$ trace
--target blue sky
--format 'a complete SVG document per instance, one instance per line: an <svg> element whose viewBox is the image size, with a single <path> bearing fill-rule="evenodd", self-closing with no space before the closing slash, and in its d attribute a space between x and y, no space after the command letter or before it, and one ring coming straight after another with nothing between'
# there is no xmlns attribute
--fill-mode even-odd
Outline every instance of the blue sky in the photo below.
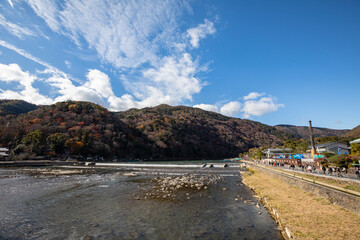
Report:
<svg viewBox="0 0 360 240"><path fill-rule="evenodd" d="M305 125L312 119L314 126L342 129L355 127L360 124L360 1L305 0L301 1L277 0L197 1L133 0L129 1L73 0L54 1L50 0L2 0L0 4L0 98L21 99L38 104L49 104L70 99L95 102L115 111L166 104L193 106L240 118L247 118L271 125L282 124Z"/></svg>

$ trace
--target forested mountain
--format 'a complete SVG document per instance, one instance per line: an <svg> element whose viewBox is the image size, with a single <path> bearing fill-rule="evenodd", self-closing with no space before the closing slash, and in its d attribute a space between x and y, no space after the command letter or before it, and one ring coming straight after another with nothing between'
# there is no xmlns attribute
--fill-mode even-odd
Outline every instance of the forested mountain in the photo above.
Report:
<svg viewBox="0 0 360 240"><path fill-rule="evenodd" d="M347 137L356 138L360 138L360 125L356 127L351 130L344 135Z"/></svg>
<svg viewBox="0 0 360 240"><path fill-rule="evenodd" d="M284 131L289 133L292 134L298 138L304 138L309 139L310 135L309 130L309 128L305 126L282 125L276 125L275 128L281 131ZM315 139L316 138L330 136L336 136L340 137L349 132L349 130L341 130L331 129L325 128L313 127L313 131Z"/></svg>
<svg viewBox="0 0 360 240"><path fill-rule="evenodd" d="M22 100L0 100L0 116L12 115L16 115L29 112L38 108L38 106L27 102Z"/></svg>
<svg viewBox="0 0 360 240"><path fill-rule="evenodd" d="M16 116L8 115L0 117L0 144L9 146L12 152L20 157L32 157L38 155L48 155L65 157L70 155L102 157L106 159L120 158L133 159L216 159L236 156L241 152L246 151L250 148L261 146L275 146L280 144L285 140L293 137L291 134L278 130L273 127L252 121L227 117L214 113L194 108L181 106L175 107L164 105L152 108L134 109L123 112L113 113L98 105L86 102L67 101L48 106L42 106L33 111Z"/></svg>
<svg viewBox="0 0 360 240"><path fill-rule="evenodd" d="M189 158L193 157L208 158L212 158L236 156L241 152L247 151L249 148L263 146L275 146L281 144L285 139L292 138L292 135L278 130L270 126L248 120L227 117L213 112L210 112L195 108L181 106L173 107L166 105L161 105L153 108L133 109L120 113L116 113L121 120L133 128L137 129L155 143L163 156L174 157L184 157Z"/></svg>

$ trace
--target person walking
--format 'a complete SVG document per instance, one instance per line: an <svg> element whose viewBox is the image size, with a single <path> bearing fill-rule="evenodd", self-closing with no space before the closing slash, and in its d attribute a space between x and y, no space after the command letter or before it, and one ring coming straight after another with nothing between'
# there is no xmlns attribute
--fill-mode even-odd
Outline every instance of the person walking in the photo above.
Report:
<svg viewBox="0 0 360 240"><path fill-rule="evenodd" d="M337 173L337 177L341 177L341 171L339 166L338 168L336 168Z"/></svg>
<svg viewBox="0 0 360 240"><path fill-rule="evenodd" d="M322 170L324 174L325 176L326 174L326 167L324 166L322 166Z"/></svg>
<svg viewBox="0 0 360 240"><path fill-rule="evenodd" d="M330 175L332 175L333 171L334 170L330 167L329 166L328 173Z"/></svg>

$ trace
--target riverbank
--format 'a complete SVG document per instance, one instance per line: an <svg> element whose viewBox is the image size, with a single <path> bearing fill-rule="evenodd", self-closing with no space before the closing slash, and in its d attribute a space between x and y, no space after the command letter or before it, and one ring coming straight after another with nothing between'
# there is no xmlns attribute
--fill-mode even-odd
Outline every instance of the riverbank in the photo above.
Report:
<svg viewBox="0 0 360 240"><path fill-rule="evenodd" d="M247 185L253 187L257 195L266 200L265 204L271 209L275 209L276 215L280 226L283 230L287 229L295 239L358 239L360 235L360 214L356 214L337 205L331 204L328 200L318 197L313 194L304 191L297 187L293 186L261 172L252 170L242 175Z"/></svg>

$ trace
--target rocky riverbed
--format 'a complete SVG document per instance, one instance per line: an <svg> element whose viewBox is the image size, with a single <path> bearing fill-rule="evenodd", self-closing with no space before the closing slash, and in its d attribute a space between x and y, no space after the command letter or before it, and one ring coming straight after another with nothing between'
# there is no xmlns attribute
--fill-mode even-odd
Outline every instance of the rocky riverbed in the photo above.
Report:
<svg viewBox="0 0 360 240"><path fill-rule="evenodd" d="M204 191L208 189L208 187L216 184L225 178L217 175L213 175L199 176L191 174L185 174L187 175L180 176L156 177L150 180L151 186L144 186L139 194L133 196L137 200L148 199L173 200L182 200L186 199L189 200L191 199L189 195L198 192Z"/></svg>

